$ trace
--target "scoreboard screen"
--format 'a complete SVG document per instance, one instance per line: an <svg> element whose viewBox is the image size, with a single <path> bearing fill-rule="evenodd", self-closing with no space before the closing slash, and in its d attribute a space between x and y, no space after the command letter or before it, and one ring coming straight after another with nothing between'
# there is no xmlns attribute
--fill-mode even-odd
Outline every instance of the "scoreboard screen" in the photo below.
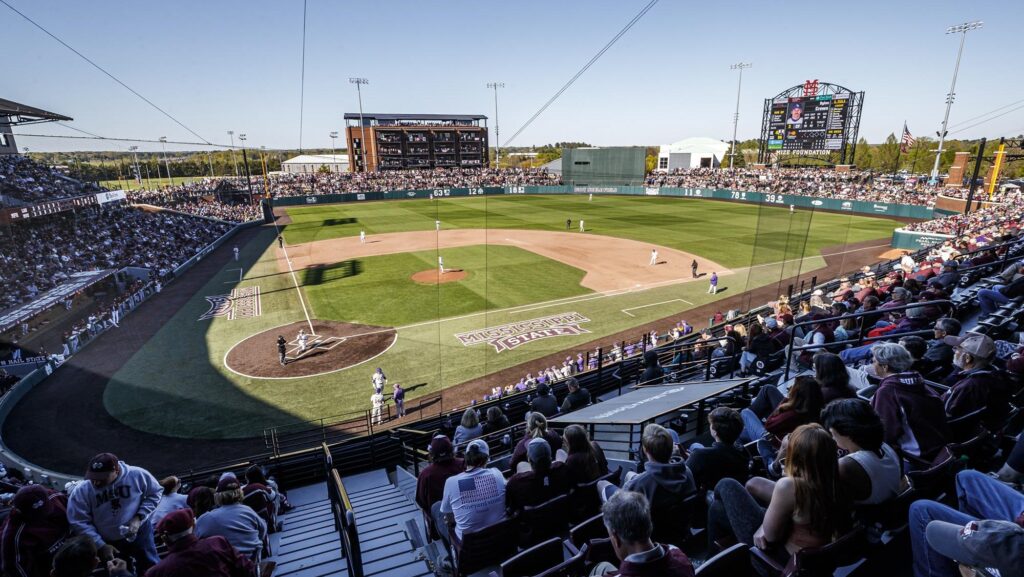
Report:
<svg viewBox="0 0 1024 577"><path fill-rule="evenodd" d="M797 151L840 151L846 136L845 129L851 94L847 93L835 94L802 97L778 98L771 101L769 115L768 150Z"/></svg>

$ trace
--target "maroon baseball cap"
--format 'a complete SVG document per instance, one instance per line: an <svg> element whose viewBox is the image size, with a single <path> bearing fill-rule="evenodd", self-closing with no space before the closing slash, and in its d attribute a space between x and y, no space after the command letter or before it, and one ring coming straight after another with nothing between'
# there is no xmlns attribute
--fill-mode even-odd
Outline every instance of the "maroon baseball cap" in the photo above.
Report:
<svg viewBox="0 0 1024 577"><path fill-rule="evenodd" d="M89 463L88 469L85 475L85 479L92 480L103 477L116 470L118 464L118 460L117 456L111 453L100 453L91 459Z"/></svg>
<svg viewBox="0 0 1024 577"><path fill-rule="evenodd" d="M429 446L429 451L435 459L449 457L452 455L453 449L452 443L448 437L444 435L437 435L432 440Z"/></svg>
<svg viewBox="0 0 1024 577"><path fill-rule="evenodd" d="M223 474L218 483L216 489L217 493L236 490L240 488L240 484L236 476L231 473Z"/></svg>
<svg viewBox="0 0 1024 577"><path fill-rule="evenodd" d="M13 498L12 505L20 514L26 518L35 518L40 517L52 509L50 498L51 492L42 486L42 485L26 485L19 489Z"/></svg>
<svg viewBox="0 0 1024 577"><path fill-rule="evenodd" d="M192 510L188 508L173 511L167 514L157 525L155 529L156 534L169 536L173 538L187 532L194 524L194 514Z"/></svg>

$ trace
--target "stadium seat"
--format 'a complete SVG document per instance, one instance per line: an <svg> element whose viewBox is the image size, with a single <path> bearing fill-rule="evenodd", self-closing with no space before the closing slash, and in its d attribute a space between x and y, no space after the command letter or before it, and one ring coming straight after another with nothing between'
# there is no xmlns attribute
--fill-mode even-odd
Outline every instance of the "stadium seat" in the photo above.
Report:
<svg viewBox="0 0 1024 577"><path fill-rule="evenodd" d="M608 534L603 519L603 515L600 513L578 524L570 529L570 541L577 549L581 549L585 544L594 539L607 538Z"/></svg>
<svg viewBox="0 0 1024 577"><path fill-rule="evenodd" d="M498 564L512 556L517 551L517 528L515 519L508 517L478 531L465 533L460 541L452 526L449 533L452 545L455 574L459 576L467 576L480 570Z"/></svg>
<svg viewBox="0 0 1024 577"><path fill-rule="evenodd" d="M582 577L586 575L585 569L588 550L588 546L584 545L578 552L568 559L558 565L547 570L537 575L536 577Z"/></svg>
<svg viewBox="0 0 1024 577"><path fill-rule="evenodd" d="M733 545L705 561L696 571L696 576L707 577L750 577L753 571L749 546L741 543Z"/></svg>
<svg viewBox="0 0 1024 577"><path fill-rule="evenodd" d="M572 523L579 523L588 519L600 511L601 499L598 490L598 486L601 481L606 481L619 487L623 468L619 468L591 482L578 484L570 494L569 505L569 518Z"/></svg>
<svg viewBox="0 0 1024 577"><path fill-rule="evenodd" d="M564 548L561 538L551 538L527 549L507 559L500 564L500 577L531 577L561 564L564 559Z"/></svg>
<svg viewBox="0 0 1024 577"><path fill-rule="evenodd" d="M527 547L556 536L563 537L568 527L569 495L565 494L553 498L541 504L531 507L525 507L519 516L519 542L521 547Z"/></svg>
<svg viewBox="0 0 1024 577"><path fill-rule="evenodd" d="M814 577L831 576L837 568L852 565L862 560L865 547L863 529L858 527L831 543L820 547L804 548L794 554L788 564L784 566L764 551L756 547L750 547L750 551L756 562L755 566L763 570L758 572L772 577Z"/></svg>
<svg viewBox="0 0 1024 577"><path fill-rule="evenodd" d="M681 501L670 506L653 508L651 512L653 527L652 539L656 542L674 545L681 548L692 538L691 528L695 519L706 518L706 500L703 492L695 492Z"/></svg>

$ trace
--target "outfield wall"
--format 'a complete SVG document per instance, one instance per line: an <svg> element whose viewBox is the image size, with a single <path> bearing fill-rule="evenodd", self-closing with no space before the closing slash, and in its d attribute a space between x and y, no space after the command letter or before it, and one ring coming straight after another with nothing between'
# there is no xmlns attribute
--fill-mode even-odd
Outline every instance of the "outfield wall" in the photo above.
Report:
<svg viewBox="0 0 1024 577"><path fill-rule="evenodd" d="M684 188L629 186L534 186L524 186L420 189L413 190L297 196L274 198L275 206L292 206L364 201L395 200L422 198L523 194L579 194L684 197L786 206L889 217L929 220L933 218L933 209L925 206L879 203L804 196L721 189Z"/></svg>
<svg viewBox="0 0 1024 577"><path fill-rule="evenodd" d="M907 231L903 229L896 229L893 234L891 244L893 248L916 251L933 245L942 243L955 237L954 236L935 233L928 233Z"/></svg>

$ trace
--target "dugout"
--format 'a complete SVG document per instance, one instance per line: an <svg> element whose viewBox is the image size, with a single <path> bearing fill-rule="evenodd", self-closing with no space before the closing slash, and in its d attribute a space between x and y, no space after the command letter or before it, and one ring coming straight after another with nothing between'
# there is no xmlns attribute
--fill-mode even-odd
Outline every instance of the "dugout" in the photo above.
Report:
<svg viewBox="0 0 1024 577"><path fill-rule="evenodd" d="M566 184L579 186L642 185L645 178L646 147L612 147L608 148L563 148L561 165L563 180Z"/></svg>

